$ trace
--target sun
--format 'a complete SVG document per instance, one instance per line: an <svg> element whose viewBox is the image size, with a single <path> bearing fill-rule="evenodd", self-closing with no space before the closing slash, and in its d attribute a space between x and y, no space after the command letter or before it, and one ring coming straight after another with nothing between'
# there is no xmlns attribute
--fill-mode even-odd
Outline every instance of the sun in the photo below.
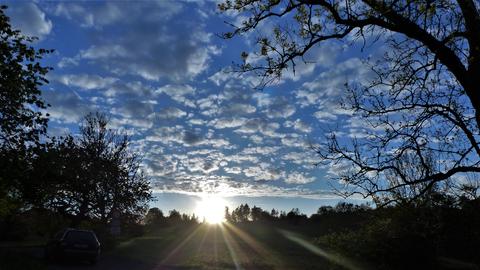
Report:
<svg viewBox="0 0 480 270"><path fill-rule="evenodd" d="M205 220L208 224L218 224L222 223L225 219L225 214L224 216L225 210L226 202L223 198L216 196L204 196L197 204L195 212L201 220Z"/></svg>

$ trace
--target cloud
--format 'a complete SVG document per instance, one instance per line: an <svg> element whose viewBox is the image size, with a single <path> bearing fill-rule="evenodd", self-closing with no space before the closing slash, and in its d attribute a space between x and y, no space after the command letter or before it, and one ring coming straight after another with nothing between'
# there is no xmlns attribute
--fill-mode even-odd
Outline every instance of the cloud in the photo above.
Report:
<svg viewBox="0 0 480 270"><path fill-rule="evenodd" d="M50 33L53 27L53 24L51 20L47 19L46 15L35 3L31 2L15 2L7 9L6 14L11 18L11 22L14 29L20 29L23 34L29 36L34 36L42 39Z"/></svg>
<svg viewBox="0 0 480 270"><path fill-rule="evenodd" d="M272 137L282 137L283 135L275 131L281 126L278 123L266 121L265 119L261 118L251 118L253 119L248 119L241 127L235 130L235 132L240 133L255 133L259 132L265 135Z"/></svg>
<svg viewBox="0 0 480 270"><path fill-rule="evenodd" d="M156 113L155 114L158 118L163 119L175 119L184 117L188 114L186 112L182 110L175 107L167 107L160 110Z"/></svg>
<svg viewBox="0 0 480 270"><path fill-rule="evenodd" d="M315 125L311 122L341 120L347 124L341 128L345 138L358 129L357 122L344 121L343 112L334 106L342 95L345 81L363 76L363 64L357 59L346 60L335 66L335 47L314 50L307 60L315 60L316 64L298 64L296 77L287 71L284 81L260 91L251 90L260 79L251 74L228 73L224 66L232 52L249 45L241 41L225 44L211 35L220 29L212 26L215 19L198 16L197 7L211 8L215 3L207 2L203 4L171 1L152 1L136 3L125 1L90 2L75 1L45 4L45 11L55 26L55 41L75 36L72 44L60 44L58 54L53 56L60 68L49 76L53 91L45 91L45 99L52 104L52 127L57 134L62 131L58 123L76 123L86 112L100 110L109 112L112 127L122 129L131 134L133 150L145 155L143 165L155 191L192 192L219 192L223 195L328 197L333 195L322 190L323 181L304 186L318 178L313 164L319 161L314 152L310 151L308 138L321 137L324 125ZM216 57L223 51L228 52L220 57ZM329 168L321 167L325 173Z"/></svg>
<svg viewBox="0 0 480 270"><path fill-rule="evenodd" d="M224 104L224 105L221 109L221 114L224 115L240 115L251 114L255 112L256 112L256 108L253 105L245 103L239 103L233 102L229 104Z"/></svg>
<svg viewBox="0 0 480 270"><path fill-rule="evenodd" d="M283 78L288 79L295 81L299 81L302 77L310 75L314 72L317 67L328 67L334 64L338 54L338 50L339 46L335 46L334 44L328 44L330 43L325 43L320 46L316 46L309 50L305 56L301 59L297 59L294 73L292 67L283 73Z"/></svg>
<svg viewBox="0 0 480 270"><path fill-rule="evenodd" d="M204 149L209 147L221 149L225 150L230 149L234 149L237 147L231 144L228 140L224 138L214 137L214 135L210 133L205 134L199 129L190 130L186 130L184 126L180 125L176 125L174 126L165 126L152 130L150 134L144 138L149 142L160 143L168 147L172 147L176 144L186 147L201 147Z"/></svg>
<svg viewBox="0 0 480 270"><path fill-rule="evenodd" d="M76 123L85 115L89 112L95 110L95 107L87 102L82 98L74 91L67 90L65 91L43 91L43 96L48 104L52 104L48 111L50 114L52 119L58 122L69 123Z"/></svg>
<svg viewBox="0 0 480 270"><path fill-rule="evenodd" d="M195 118L191 119L189 119L188 122L189 124L194 125L206 125L208 122L206 120Z"/></svg>
<svg viewBox="0 0 480 270"><path fill-rule="evenodd" d="M309 177L304 173L296 172L295 172L288 174L289 175L285 178L285 182L289 184L306 184L315 181L315 178L313 177Z"/></svg>
<svg viewBox="0 0 480 270"><path fill-rule="evenodd" d="M294 91L297 99L297 104L303 107L315 105L320 108L330 109L334 104L337 108L341 98L345 93L345 83L350 83L354 82L361 83L367 81L371 78L371 71L365 68L364 62L357 58L351 58L335 65L335 67L321 73L312 81L303 83L301 89Z"/></svg>
<svg viewBox="0 0 480 270"><path fill-rule="evenodd" d="M293 128L296 130L306 133L310 133L312 130L312 129L308 124L303 121L299 119L294 120L296 121L285 121L284 126L287 127Z"/></svg>
<svg viewBox="0 0 480 270"><path fill-rule="evenodd" d="M230 174L238 174L242 173L242 169L239 167L227 167L223 170L226 170L224 171Z"/></svg>
<svg viewBox="0 0 480 270"><path fill-rule="evenodd" d="M99 28L127 21L135 20L137 16L141 15L142 11L146 8L145 3L138 2L133 5L127 2L107 2L100 4L98 3L94 5L83 5L79 3L71 2L67 2L63 3L60 3L55 7L53 11L55 15L64 17L77 23L86 28ZM150 12L142 14L148 19L152 19L156 17L169 19L173 16L181 11L182 6L170 1L150 1L148 7L151 8ZM129 14L131 16L125 16Z"/></svg>
<svg viewBox="0 0 480 270"><path fill-rule="evenodd" d="M253 154L270 155L276 153L281 148L278 146L262 146L260 147L254 147L244 148L241 153L249 155L249 154Z"/></svg>
<svg viewBox="0 0 480 270"><path fill-rule="evenodd" d="M284 176L284 172L271 168L268 164L264 163L259 163L260 166L248 167L242 170L242 171L245 176L253 178L256 181L269 181L278 180L279 178Z"/></svg>
<svg viewBox="0 0 480 270"><path fill-rule="evenodd" d="M146 85L138 81L131 80L126 82L122 81L117 81L111 85L101 93L106 97L113 98L136 99L149 100L151 101L154 96L154 92L151 86Z"/></svg>
<svg viewBox="0 0 480 270"><path fill-rule="evenodd" d="M257 103L257 106L263 108L263 112L267 117L272 118L287 118L294 114L296 110L295 105L291 100L284 96L277 96L273 97L269 94L263 93L254 93L253 96Z"/></svg>
<svg viewBox="0 0 480 270"><path fill-rule="evenodd" d="M241 117L237 118L221 118L210 121L209 125L214 127L218 129L231 128L233 128L241 126L247 121L247 118Z"/></svg>
<svg viewBox="0 0 480 270"><path fill-rule="evenodd" d="M256 135L253 135L249 136L249 139L255 143L257 144L261 144L263 141L263 137L260 136L255 134Z"/></svg>
<svg viewBox="0 0 480 270"><path fill-rule="evenodd" d="M290 151L281 156L281 159L284 160L291 162L291 163L303 166L306 169L311 169L319 162L319 158L318 157L314 151L308 151L298 152Z"/></svg>
<svg viewBox="0 0 480 270"><path fill-rule="evenodd" d="M200 143L203 139L200 135L190 131L185 131L183 135L183 140L186 144L193 145Z"/></svg>
<svg viewBox="0 0 480 270"><path fill-rule="evenodd" d="M70 74L66 75L53 76L53 80L54 80L67 86L71 86L76 87L82 90L103 89L113 85L119 79L111 77L102 77L97 75L79 74Z"/></svg>
<svg viewBox="0 0 480 270"><path fill-rule="evenodd" d="M167 95L174 100L186 106L195 108L196 106L193 100L193 96L196 92L196 89L189 85L174 85L168 84L159 88L154 92L157 94L165 94ZM187 97L192 97L190 98Z"/></svg>
<svg viewBox="0 0 480 270"><path fill-rule="evenodd" d="M86 60L95 65L99 65L118 76L125 75L135 75L147 80L156 81L163 79L167 79L171 81L179 81L192 79L205 70L212 55L219 54L221 50L210 44L211 34L204 31L202 23L181 19L186 15L182 13L182 4L177 2L159 1L147 4L143 3L116 2L98 3L94 5L60 4L55 11L58 15L63 16L74 21L81 21L81 25L91 29L91 34L94 38L94 44L87 48L80 51L71 61L62 60L62 66L66 63L77 63L82 60ZM114 26L117 31L108 31ZM117 33L120 28L121 33Z"/></svg>
<svg viewBox="0 0 480 270"><path fill-rule="evenodd" d="M302 188L301 186L291 187L283 187L272 185L272 180L267 183L264 181L246 182L242 182L238 179L233 177L213 174L204 174L200 172L195 173L189 172L183 172L160 178L152 186L154 192L170 192L195 195L208 194L219 194L226 197L235 196L240 196L257 197L261 196L307 198L314 199L338 199L339 197L329 190L318 189L314 190Z"/></svg>
<svg viewBox="0 0 480 270"><path fill-rule="evenodd" d="M331 112L327 111L318 111L313 114L316 119L321 122L328 122L336 120L338 117L337 115Z"/></svg>
<svg viewBox="0 0 480 270"><path fill-rule="evenodd" d="M130 99L125 101L118 101L112 109L111 112L118 115L122 118L127 118L132 120L133 122L130 122L130 124L135 124L133 123L138 121L138 125L143 126L147 125L150 126L153 124L150 116L153 114L154 108L153 104L146 102L134 99Z"/></svg>
<svg viewBox="0 0 480 270"><path fill-rule="evenodd" d="M304 149L308 147L308 144L306 140L299 135L295 133L291 133L287 135L286 135L281 138L281 141L282 145L289 147L304 148Z"/></svg>

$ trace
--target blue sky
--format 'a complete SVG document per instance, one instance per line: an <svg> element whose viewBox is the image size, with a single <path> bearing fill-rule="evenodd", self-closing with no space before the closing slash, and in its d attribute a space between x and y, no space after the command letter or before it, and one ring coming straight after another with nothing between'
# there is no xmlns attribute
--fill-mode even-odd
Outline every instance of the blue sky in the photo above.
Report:
<svg viewBox="0 0 480 270"><path fill-rule="evenodd" d="M346 82L368 80L369 72L361 60L373 52L380 53L377 47L360 53L361 45L353 41L349 44L332 43L313 49L307 56L308 64L299 63L295 74L287 71L283 80L260 91L253 89L259 79L252 74L239 74L227 72L233 63L240 61L240 52L251 50L256 36L270 32L272 25L261 24L256 32L228 41L216 36L230 29L223 21L237 23L242 19L231 14L219 14L213 1L166 1L47 1L19 1L7 2L12 24L26 34L40 37L34 46L55 49L55 53L45 58L45 63L55 68L48 76L51 83L44 88L43 96L51 105L49 131L54 136L76 131L82 116L91 111L103 111L111 118L111 127L121 129L131 135L133 149L143 156L144 170L148 175L157 200L151 204L166 210L174 208L191 212L197 196L204 194L216 194L224 197L233 206L242 202L286 210L296 207L307 213L313 213L320 205L337 203L341 199L334 194L332 187L342 188L333 177L345 167L341 163L334 166L313 166L318 160L309 145L321 141L325 132L334 129L340 137L348 138L366 133L365 125L339 106Z"/></svg>

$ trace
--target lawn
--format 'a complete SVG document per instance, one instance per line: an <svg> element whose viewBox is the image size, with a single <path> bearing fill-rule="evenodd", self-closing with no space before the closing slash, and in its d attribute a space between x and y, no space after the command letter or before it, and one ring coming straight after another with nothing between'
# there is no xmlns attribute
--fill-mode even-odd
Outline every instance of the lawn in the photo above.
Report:
<svg viewBox="0 0 480 270"><path fill-rule="evenodd" d="M286 236L284 231L268 226L200 225L196 226L163 228L144 236L121 243L118 247L104 256L98 265L99 269L127 269L131 267L138 269L326 269L328 264L324 253L319 253L308 249L309 242L304 240L299 234L293 234L297 242Z"/></svg>

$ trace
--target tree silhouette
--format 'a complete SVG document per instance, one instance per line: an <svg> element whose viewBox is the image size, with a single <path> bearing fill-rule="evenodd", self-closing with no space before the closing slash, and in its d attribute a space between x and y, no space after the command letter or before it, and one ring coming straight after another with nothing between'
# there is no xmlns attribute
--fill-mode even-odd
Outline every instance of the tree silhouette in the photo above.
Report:
<svg viewBox="0 0 480 270"><path fill-rule="evenodd" d="M236 223L242 223L250 221L251 217L251 210L248 204L242 204L232 211L231 216L232 221Z"/></svg>
<svg viewBox="0 0 480 270"><path fill-rule="evenodd" d="M41 65L40 60L53 50L36 49L30 45L36 38L22 35L19 30L12 29L9 18L5 14L6 6L0 6L0 218L23 206L22 199L19 195L19 186L23 185L32 152L32 146L40 145L40 137L46 133L47 121L48 114L43 115L42 110L47 107L41 97L41 86L49 82L44 77L51 68Z"/></svg>
<svg viewBox="0 0 480 270"><path fill-rule="evenodd" d="M352 111L369 130L364 136L358 136L349 142L344 138L340 138L332 131L316 150L320 158L319 164L347 168L338 172L338 178L346 187L340 191L345 197L356 193L373 198L380 204L388 203L404 189L412 187L415 192L402 192L412 200L421 196L435 186L447 187L449 179L465 173L480 173L480 148L479 144L480 106L480 19L478 2L472 0L438 1L318 0L237 0L219 4L220 11L237 13L243 22L223 37L230 38L252 31L267 21L276 25L271 31L263 31L256 41L258 48L251 62L249 52L242 52L243 63L237 66L239 72L253 72L262 78L260 87L280 79L286 70L294 70L298 61L308 62L307 53L317 46L327 45L329 41L363 41L365 46L380 42L390 47L378 62L368 62L375 78L366 83L347 83L344 107ZM407 159L414 163L420 173L411 178L403 169Z"/></svg>
<svg viewBox="0 0 480 270"><path fill-rule="evenodd" d="M0 146L2 149L23 147L28 142L39 143L39 136L46 133L47 117L42 112L47 106L41 98L41 92L40 87L49 81L44 77L50 69L41 65L39 61L47 54L54 50L36 49L28 44L36 40L36 38L22 35L20 31L12 29L9 18L4 13L6 6L0 6L0 13L0 128Z"/></svg>
<svg viewBox="0 0 480 270"><path fill-rule="evenodd" d="M114 213L119 213L124 216L140 218L147 208L147 204L151 197L149 183L140 168L141 164L138 155L129 149L129 136L108 128L108 121L105 115L98 113L86 115L80 127L80 137L69 136L60 140L49 149L50 163L48 167L43 170L52 171L45 175L39 172L37 176L49 177L43 183L51 187L51 191L45 204L46 208L52 208L60 212L75 216L78 222L87 218L95 218L105 223L110 221ZM37 167L37 171L43 168Z"/></svg>
<svg viewBox="0 0 480 270"><path fill-rule="evenodd" d="M159 226L164 224L166 220L166 219L163 213L159 208L155 207L149 209L146 216L145 217L145 224L149 226Z"/></svg>

